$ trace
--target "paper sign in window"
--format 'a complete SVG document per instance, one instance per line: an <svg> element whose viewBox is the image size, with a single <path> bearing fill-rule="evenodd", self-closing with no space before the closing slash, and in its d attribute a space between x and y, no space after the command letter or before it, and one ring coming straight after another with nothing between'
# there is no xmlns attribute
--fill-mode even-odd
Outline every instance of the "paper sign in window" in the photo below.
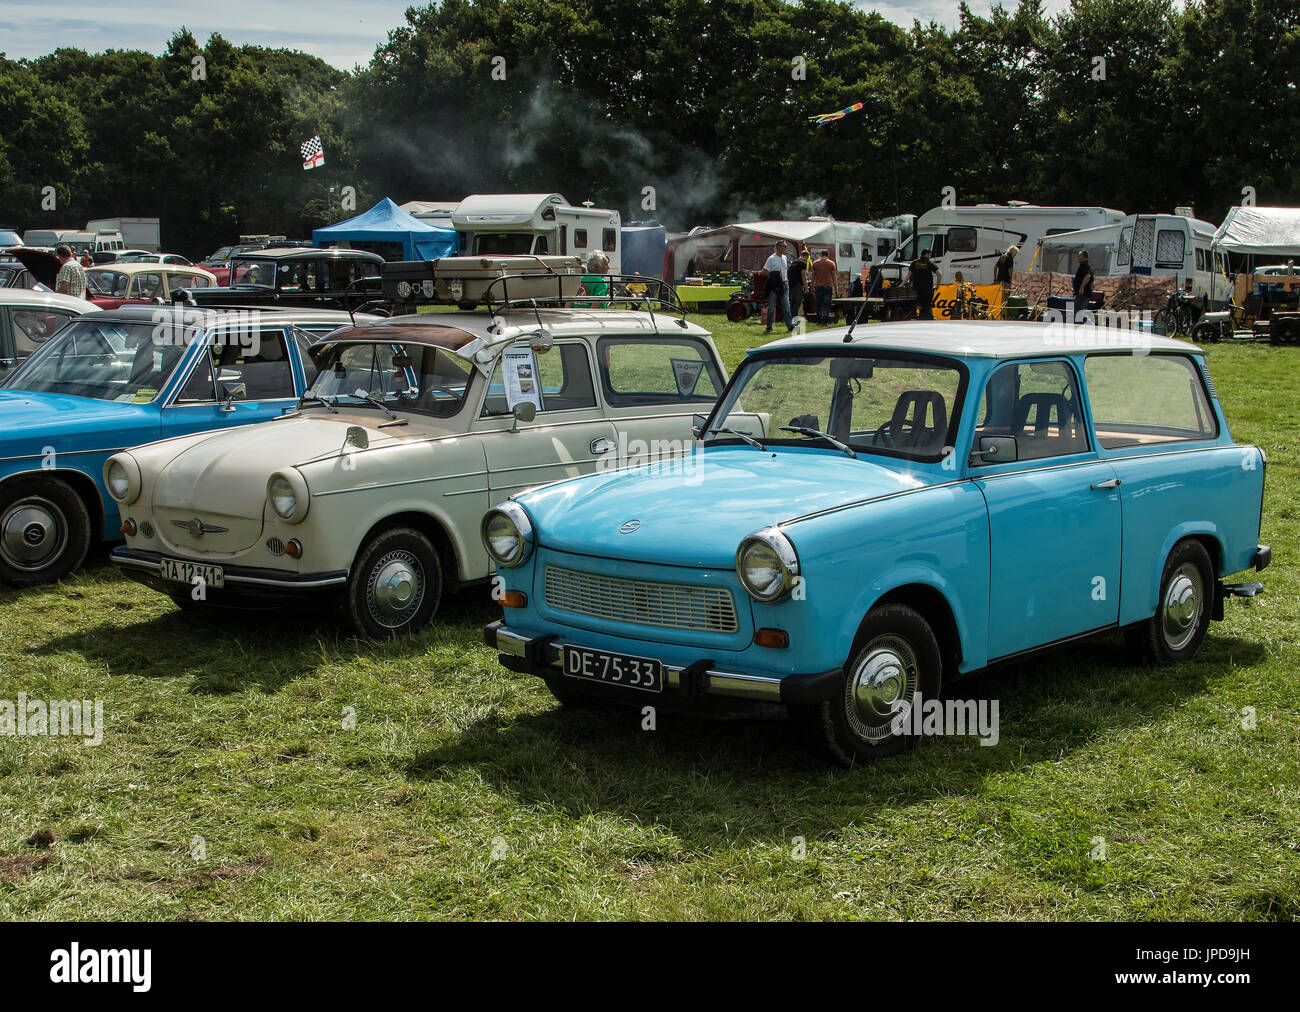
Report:
<svg viewBox="0 0 1300 1012"><path fill-rule="evenodd" d="M506 350L502 356L502 371L508 408L513 410L516 405L524 401L532 402L539 411L543 409L536 358L530 347Z"/></svg>
<svg viewBox="0 0 1300 1012"><path fill-rule="evenodd" d="M704 361L700 359L684 359L670 358L679 394L683 399L693 396L704 366Z"/></svg>

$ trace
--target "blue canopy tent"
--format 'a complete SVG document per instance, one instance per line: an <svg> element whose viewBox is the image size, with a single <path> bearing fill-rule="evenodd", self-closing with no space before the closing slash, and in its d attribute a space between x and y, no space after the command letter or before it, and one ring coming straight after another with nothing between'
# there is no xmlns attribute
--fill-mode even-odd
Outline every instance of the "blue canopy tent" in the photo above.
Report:
<svg viewBox="0 0 1300 1012"><path fill-rule="evenodd" d="M430 260L445 256L454 256L458 251L458 235L454 230L435 227L408 214L386 197L367 211L344 222L313 230L313 244L321 248L346 242L352 248L371 249L390 260L395 259L396 247L400 246L400 260Z"/></svg>

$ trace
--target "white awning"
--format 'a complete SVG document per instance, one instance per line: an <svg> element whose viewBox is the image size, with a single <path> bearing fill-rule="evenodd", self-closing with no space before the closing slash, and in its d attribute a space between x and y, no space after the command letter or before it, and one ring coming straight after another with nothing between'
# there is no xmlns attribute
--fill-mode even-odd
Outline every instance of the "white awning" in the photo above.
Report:
<svg viewBox="0 0 1300 1012"><path fill-rule="evenodd" d="M1234 253L1283 257L1300 256L1300 208L1272 207L1239 207L1230 208L1226 218L1215 234L1212 244L1215 248Z"/></svg>

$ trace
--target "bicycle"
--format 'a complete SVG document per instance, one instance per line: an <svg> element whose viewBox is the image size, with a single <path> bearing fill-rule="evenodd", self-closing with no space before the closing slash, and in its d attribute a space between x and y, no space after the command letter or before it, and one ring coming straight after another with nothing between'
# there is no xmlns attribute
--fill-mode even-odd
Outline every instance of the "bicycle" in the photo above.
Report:
<svg viewBox="0 0 1300 1012"><path fill-rule="evenodd" d="M1206 300L1205 296L1194 297L1186 295L1180 290L1174 290L1170 295L1165 307L1154 313L1153 321L1156 326L1163 326L1165 334L1172 336L1181 333L1192 333L1197 323L1204 314Z"/></svg>

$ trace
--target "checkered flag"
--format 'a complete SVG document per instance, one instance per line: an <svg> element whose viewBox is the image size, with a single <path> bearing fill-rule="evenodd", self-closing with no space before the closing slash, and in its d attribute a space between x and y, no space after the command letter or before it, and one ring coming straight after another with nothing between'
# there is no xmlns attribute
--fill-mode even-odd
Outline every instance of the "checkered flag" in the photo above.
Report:
<svg viewBox="0 0 1300 1012"><path fill-rule="evenodd" d="M301 149L304 171L324 165L323 146L318 134L302 144Z"/></svg>

